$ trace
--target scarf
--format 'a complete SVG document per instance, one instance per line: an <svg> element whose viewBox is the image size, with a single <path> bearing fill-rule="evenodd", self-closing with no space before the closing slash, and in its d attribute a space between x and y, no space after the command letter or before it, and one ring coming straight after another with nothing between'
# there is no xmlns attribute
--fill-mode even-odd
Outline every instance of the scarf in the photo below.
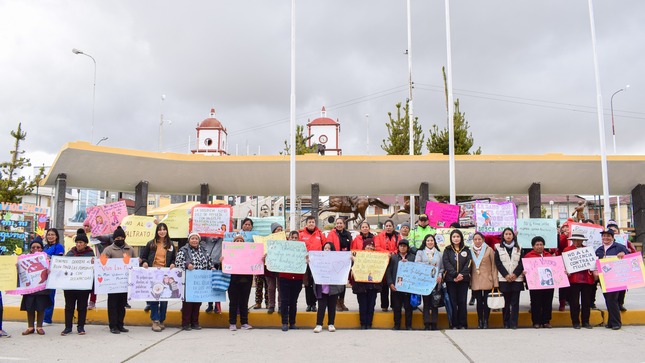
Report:
<svg viewBox="0 0 645 363"><path fill-rule="evenodd" d="M502 241L502 243L507 249L511 249L515 246L515 242L514 240L509 244L508 244L504 241Z"/></svg>
<svg viewBox="0 0 645 363"><path fill-rule="evenodd" d="M478 248L474 245L473 244L471 254L477 270L478 272L481 263L485 254L486 249L488 244L484 243L483 243L481 247Z"/></svg>

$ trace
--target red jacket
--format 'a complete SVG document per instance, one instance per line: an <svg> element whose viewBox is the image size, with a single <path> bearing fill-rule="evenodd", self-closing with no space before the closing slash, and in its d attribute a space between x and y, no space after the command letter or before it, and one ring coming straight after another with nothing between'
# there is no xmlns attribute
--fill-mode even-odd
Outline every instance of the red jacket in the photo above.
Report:
<svg viewBox="0 0 645 363"><path fill-rule="evenodd" d="M495 249L495 245L501 243L502 239L502 235L501 234L499 235L489 235L485 236L485 243L494 250Z"/></svg>
<svg viewBox="0 0 645 363"><path fill-rule="evenodd" d="M537 253L533 250L531 250L524 255L524 258L531 258L548 257L552 257L552 255L548 252L545 249L542 256Z"/></svg>
<svg viewBox="0 0 645 363"><path fill-rule="evenodd" d="M307 251L322 251L323 246L326 241L325 237L318 227L315 227L313 232L309 232L306 227L299 232L300 238L301 241L305 242Z"/></svg>
<svg viewBox="0 0 645 363"><path fill-rule="evenodd" d="M580 271L571 274L570 273L568 277L570 283L595 284L595 279L592 272L589 270L584 270ZM567 247L562 251L565 252L574 250L577 248L572 245Z"/></svg>
<svg viewBox="0 0 645 363"><path fill-rule="evenodd" d="M385 231L383 230L374 238L375 246L376 251L397 253L398 249L398 243L400 239L400 235L398 232L394 231L391 237L388 237Z"/></svg>
<svg viewBox="0 0 645 363"><path fill-rule="evenodd" d="M335 251L347 251L350 249L346 248L345 249L341 248L340 240L336 229L332 229L327 235L326 238L326 242L332 242L335 248ZM349 233L349 247L351 247L351 232L344 230Z"/></svg>
<svg viewBox="0 0 645 363"><path fill-rule="evenodd" d="M354 251L357 250L363 250L364 241L362 235L360 234L352 241L351 245L350 250ZM373 238L374 238L373 234L370 232L368 236L370 236ZM376 248L376 244L375 242L375 246Z"/></svg>
<svg viewBox="0 0 645 363"><path fill-rule="evenodd" d="M564 234L560 234L559 237L558 247L556 255L561 255L566 249L568 247L572 244L570 242L568 239L569 236L568 236Z"/></svg>

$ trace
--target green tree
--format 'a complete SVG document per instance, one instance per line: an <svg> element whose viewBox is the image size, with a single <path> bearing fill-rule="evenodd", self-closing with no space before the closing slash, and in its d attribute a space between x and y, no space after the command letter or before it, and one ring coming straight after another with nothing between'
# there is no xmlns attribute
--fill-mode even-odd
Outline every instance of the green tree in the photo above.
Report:
<svg viewBox="0 0 645 363"><path fill-rule="evenodd" d="M314 135L307 137L304 136L304 126L300 125L296 125L296 136L295 134L296 142L296 155L303 155L309 153L317 153L317 144L314 144L310 147L307 146L307 143ZM284 149L279 153L282 155L290 155L290 148L288 140L284 140Z"/></svg>
<svg viewBox="0 0 645 363"><path fill-rule="evenodd" d="M44 169L40 167L39 174L32 180L28 180L23 176L18 175L21 170L27 167L31 167L31 163L29 159L22 156L25 152L20 149L20 143L26 140L26 132L22 132L21 123L19 123L17 130L9 132L14 140L14 148L10 151L11 157L11 161L0 163L0 202L20 203L22 200L22 196L30 194L44 175Z"/></svg>
<svg viewBox="0 0 645 363"><path fill-rule="evenodd" d="M403 108L404 115L402 117L401 112L402 104L400 103L396 104L396 119L392 118L392 113L388 112L389 121L386 125L388 130L388 138L383 140L381 147L388 155L409 155L409 104L406 100L406 104ZM425 137L422 129L418 122L418 117L415 117L413 122L414 142L414 155L421 155L421 151Z"/></svg>

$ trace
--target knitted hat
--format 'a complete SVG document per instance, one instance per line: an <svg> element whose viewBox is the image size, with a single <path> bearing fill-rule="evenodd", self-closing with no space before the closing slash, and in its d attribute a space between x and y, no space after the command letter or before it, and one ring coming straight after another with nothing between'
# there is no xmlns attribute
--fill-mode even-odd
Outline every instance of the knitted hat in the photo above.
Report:
<svg viewBox="0 0 645 363"><path fill-rule="evenodd" d="M82 241L86 243L86 244L89 243L88 239L85 233L78 233L75 238L75 242L80 241Z"/></svg>
<svg viewBox="0 0 645 363"><path fill-rule="evenodd" d="M190 232L187 238L189 241L192 236L197 236L201 241L201 235L200 237L199 233L195 232Z"/></svg>
<svg viewBox="0 0 645 363"><path fill-rule="evenodd" d="M400 227L401 228L406 227L410 228L410 223L408 222L403 222Z"/></svg>
<svg viewBox="0 0 645 363"><path fill-rule="evenodd" d="M113 233L113 239L115 239L119 237L123 237L125 240L126 236L125 232L120 225L119 225Z"/></svg>
<svg viewBox="0 0 645 363"><path fill-rule="evenodd" d="M275 230L279 227L283 227L277 222L275 222L271 224L271 233L275 233Z"/></svg>

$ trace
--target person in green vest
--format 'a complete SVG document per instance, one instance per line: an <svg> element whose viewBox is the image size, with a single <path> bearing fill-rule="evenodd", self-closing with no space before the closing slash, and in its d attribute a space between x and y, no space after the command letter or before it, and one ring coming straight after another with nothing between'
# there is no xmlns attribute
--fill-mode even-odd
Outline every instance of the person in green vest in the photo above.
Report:
<svg viewBox="0 0 645 363"><path fill-rule="evenodd" d="M410 243L410 252L415 253L419 249L426 235L431 234L433 235L436 234L436 229L428 225L429 222L426 214L420 214L418 220L417 226L414 230L410 231L408 239Z"/></svg>

